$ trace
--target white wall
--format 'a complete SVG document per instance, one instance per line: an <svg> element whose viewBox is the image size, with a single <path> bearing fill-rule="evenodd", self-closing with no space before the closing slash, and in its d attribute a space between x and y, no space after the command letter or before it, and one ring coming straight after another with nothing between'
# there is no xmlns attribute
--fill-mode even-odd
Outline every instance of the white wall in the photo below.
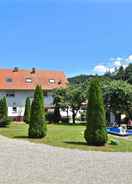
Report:
<svg viewBox="0 0 132 184"><path fill-rule="evenodd" d="M11 116L22 116L24 115L25 107L25 102L27 97L30 97L31 101L32 100L34 95L34 91L0 91L0 98L4 96L6 96L7 93L15 93L15 97L7 97L8 109L8 115ZM45 106L46 107L51 107L53 105L53 101L52 92L48 92L48 95L44 98ZM13 104L16 104L17 110L17 112L13 112Z"/></svg>

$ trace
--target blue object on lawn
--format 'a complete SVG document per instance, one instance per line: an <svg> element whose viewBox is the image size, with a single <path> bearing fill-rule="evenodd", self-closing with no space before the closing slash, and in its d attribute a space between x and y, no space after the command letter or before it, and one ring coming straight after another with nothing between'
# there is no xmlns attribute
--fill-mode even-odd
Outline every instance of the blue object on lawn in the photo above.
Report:
<svg viewBox="0 0 132 184"><path fill-rule="evenodd" d="M119 128L111 127L112 128L107 128L107 132L110 134L121 136L130 136L131 135L132 137L132 130L127 130L127 133L126 134L122 134L120 133L120 129Z"/></svg>

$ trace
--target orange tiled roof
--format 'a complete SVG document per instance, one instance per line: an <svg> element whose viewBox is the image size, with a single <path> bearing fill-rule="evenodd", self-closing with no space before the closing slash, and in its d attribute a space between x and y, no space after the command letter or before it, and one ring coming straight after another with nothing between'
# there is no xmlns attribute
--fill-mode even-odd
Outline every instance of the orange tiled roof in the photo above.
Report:
<svg viewBox="0 0 132 184"><path fill-rule="evenodd" d="M13 69L0 69L0 90L31 90L35 89L36 85L41 85L43 89L51 90L57 88L63 87L64 88L68 82L64 74L64 72L53 71L41 70L37 70L36 68L35 72L32 72L32 70L18 69L18 71L14 71ZM27 84L26 79L30 79L32 80L31 84L30 82L28 83ZM50 83L49 80L51 79L55 80L55 83ZM7 81L8 79L13 80L11 81Z"/></svg>

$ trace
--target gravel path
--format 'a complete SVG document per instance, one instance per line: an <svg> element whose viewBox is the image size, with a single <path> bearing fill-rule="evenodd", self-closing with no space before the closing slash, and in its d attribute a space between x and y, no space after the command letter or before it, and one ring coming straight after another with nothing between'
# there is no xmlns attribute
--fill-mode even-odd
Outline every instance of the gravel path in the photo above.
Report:
<svg viewBox="0 0 132 184"><path fill-rule="evenodd" d="M46 145L38 144L34 144L27 141L9 139L2 136L0 136L0 184L132 184L132 153L113 153L93 152L89 152L59 148Z"/></svg>

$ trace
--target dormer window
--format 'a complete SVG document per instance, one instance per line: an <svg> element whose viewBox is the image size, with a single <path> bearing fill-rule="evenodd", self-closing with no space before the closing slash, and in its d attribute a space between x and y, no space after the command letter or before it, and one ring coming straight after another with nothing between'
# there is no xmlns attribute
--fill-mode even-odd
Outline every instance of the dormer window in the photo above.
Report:
<svg viewBox="0 0 132 184"><path fill-rule="evenodd" d="M6 82L10 83L11 82L13 81L12 78L8 77L6 78Z"/></svg>
<svg viewBox="0 0 132 184"><path fill-rule="evenodd" d="M32 83L32 79L30 78L26 78L25 81L27 83Z"/></svg>
<svg viewBox="0 0 132 184"><path fill-rule="evenodd" d="M56 83L55 82L55 79L49 79L49 83L52 84Z"/></svg>

